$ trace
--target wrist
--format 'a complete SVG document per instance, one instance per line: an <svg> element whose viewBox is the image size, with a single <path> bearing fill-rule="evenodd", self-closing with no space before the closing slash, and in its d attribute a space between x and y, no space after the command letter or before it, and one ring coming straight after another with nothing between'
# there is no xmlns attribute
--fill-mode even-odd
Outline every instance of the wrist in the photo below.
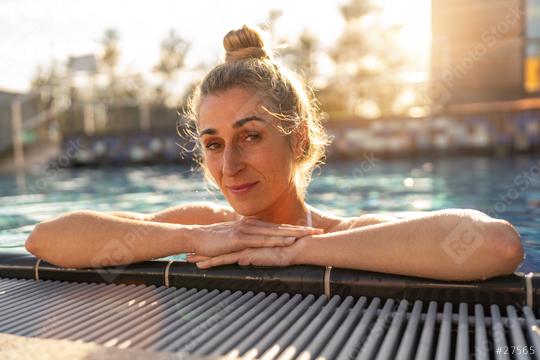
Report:
<svg viewBox="0 0 540 360"><path fill-rule="evenodd" d="M292 245L290 247L292 251L291 265L299 265L308 264L306 256L309 244L309 242L313 240L314 235L309 235L300 238L296 240L296 242Z"/></svg>
<svg viewBox="0 0 540 360"><path fill-rule="evenodd" d="M177 234L174 240L179 248L178 252L193 253L198 253L198 241L199 226L195 225L178 225L176 230Z"/></svg>

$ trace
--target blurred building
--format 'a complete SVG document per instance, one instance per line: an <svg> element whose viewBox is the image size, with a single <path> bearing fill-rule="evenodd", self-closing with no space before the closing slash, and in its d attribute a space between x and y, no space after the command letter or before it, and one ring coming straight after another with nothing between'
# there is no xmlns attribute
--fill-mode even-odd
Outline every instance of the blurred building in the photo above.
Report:
<svg viewBox="0 0 540 360"><path fill-rule="evenodd" d="M41 166L47 166L49 160L56 156L59 150L58 141L58 134L56 130L56 123L53 112L43 108L41 94L36 92L20 93L0 91L0 172L4 172L23 171L37 168Z"/></svg>
<svg viewBox="0 0 540 360"><path fill-rule="evenodd" d="M431 106L429 114L422 113L422 117L396 117L373 119L360 119L354 116L341 119L333 118L326 126L334 138L330 151L331 156L357 158L367 154L402 156L433 154L499 154L540 151L540 0L432 0L432 32L431 73L427 101ZM80 144L71 162L77 164L176 161L190 158L192 153L184 150L194 148L188 137L178 137L177 130L186 128L185 122L173 109L136 103L99 103L87 100L80 103L75 102L60 118L60 129L65 149L74 143Z"/></svg>
<svg viewBox="0 0 540 360"><path fill-rule="evenodd" d="M14 102L18 102L20 117L20 134L22 141L25 145L35 143L36 136L36 132L39 131L38 126L43 122L36 117L40 114L39 105L39 98L33 94L25 94L0 90L0 156L10 154L13 150L14 131L13 108Z"/></svg>
<svg viewBox="0 0 540 360"><path fill-rule="evenodd" d="M516 100L538 95L540 88L539 48L540 30L540 0L432 0L432 99L436 106L444 108L450 105Z"/></svg>
<svg viewBox="0 0 540 360"><path fill-rule="evenodd" d="M59 117L60 131L62 135L62 147L64 153L72 152L70 159L71 165L151 163L190 161L193 154L189 151L194 147L188 134L188 126L176 109L157 104L153 105L144 103L123 101L123 103L113 102L100 102L90 103L78 102L72 103L70 108Z"/></svg>
<svg viewBox="0 0 540 360"><path fill-rule="evenodd" d="M395 155L437 153L484 153L491 154L540 151L540 0L432 0L432 36L431 79L429 84L428 101L431 105L431 115L420 118L394 118L360 122L352 120L332 123L330 131L336 135L332 150L338 154L355 157L362 153L371 153Z"/></svg>
<svg viewBox="0 0 540 360"><path fill-rule="evenodd" d="M540 0L432 0L432 30L431 73L426 102L430 104L430 115L416 118L392 117L373 120L346 118L328 123L328 130L335 136L331 151L336 156L356 158L366 154L375 154L379 156L402 156L434 154L501 154L540 151Z"/></svg>
<svg viewBox="0 0 540 360"><path fill-rule="evenodd" d="M1 91L0 89L0 155L6 152L12 150L12 131L11 104L14 99L21 94L11 92Z"/></svg>

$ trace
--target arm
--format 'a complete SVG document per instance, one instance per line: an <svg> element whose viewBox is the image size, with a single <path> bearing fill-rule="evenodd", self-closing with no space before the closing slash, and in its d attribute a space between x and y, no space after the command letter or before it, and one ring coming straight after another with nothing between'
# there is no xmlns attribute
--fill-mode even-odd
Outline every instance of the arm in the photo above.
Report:
<svg viewBox="0 0 540 360"><path fill-rule="evenodd" d="M193 239L188 235L189 225L170 224L126 218L92 211L75 211L38 224L30 235L25 244L27 250L36 256L56 265L64 267L99 267L124 264L156 258L184 252L194 252L194 246Z"/></svg>
<svg viewBox="0 0 540 360"><path fill-rule="evenodd" d="M222 206L207 202L198 202L194 203L185 204L173 207L151 214L144 214L133 212L122 211L106 212L110 215L135 220L161 222L165 223L206 225L221 222L239 220L240 217L229 207Z"/></svg>
<svg viewBox="0 0 540 360"><path fill-rule="evenodd" d="M325 234L305 237L298 240L296 244L292 262L296 264L309 264L356 269L448 280L467 280L480 279L512 273L523 259L523 251L518 233L508 222L491 218L478 211L462 209L450 209L432 212L426 215Z"/></svg>
<svg viewBox="0 0 540 360"><path fill-rule="evenodd" d="M284 226L277 224L270 226L261 226L248 219L228 221L227 217L223 217L222 211L211 207L202 207L195 205L188 205L184 208L170 210L152 215L128 214L122 213L118 216L91 211L79 211L66 214L37 225L27 240L25 245L28 251L40 258L62 267L99 267L132 263L184 252L195 253L205 256L215 256L248 248L267 247L281 247L291 245L295 239L303 236L322 233L321 229L296 226ZM182 221L192 224L175 224L162 221ZM236 218L234 212L231 217Z"/></svg>
<svg viewBox="0 0 540 360"><path fill-rule="evenodd" d="M67 267L98 267L123 264L147 260L185 252L193 252L195 246L193 237L187 236L192 227L186 226L198 224L202 225L226 221L234 219L234 211L209 203L192 203L175 207L151 214L143 214L132 212L113 212L79 211L67 213L55 218L38 224L25 243L26 249L36 256L56 265Z"/></svg>
<svg viewBox="0 0 540 360"><path fill-rule="evenodd" d="M249 249L213 257L188 257L188 261L197 263L197 267L204 268L235 263L242 265L281 266L300 264L307 264L364 270L446 280L474 280L513 273L523 258L523 251L518 234L509 222L492 218L478 211L463 209L449 209L392 221L377 221L372 225L341 230L320 235L310 235L300 238L290 247Z"/></svg>
<svg viewBox="0 0 540 360"><path fill-rule="evenodd" d="M358 217L350 219L351 221L346 222L346 229L350 229L360 227L398 220L399 218L391 215L383 214L365 214ZM344 228L339 230L345 230Z"/></svg>

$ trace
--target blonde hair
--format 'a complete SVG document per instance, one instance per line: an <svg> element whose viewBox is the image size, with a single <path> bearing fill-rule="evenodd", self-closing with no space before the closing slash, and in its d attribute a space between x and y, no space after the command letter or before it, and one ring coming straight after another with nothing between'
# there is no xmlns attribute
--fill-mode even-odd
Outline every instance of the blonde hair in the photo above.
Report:
<svg viewBox="0 0 540 360"><path fill-rule="evenodd" d="M225 61L212 69L196 88L188 102L185 115L196 130L191 132L198 147L198 134L197 120L199 108L202 99L207 95L221 93L234 87L239 87L252 92L259 96L263 103L265 111L280 120L279 129L290 138L289 143L292 147L292 135L297 135L301 139L302 155L295 160L296 166L295 181L301 195L304 196L314 168L323 162L326 147L330 141L322 124L318 105L312 90L306 85L301 82L296 74L273 61L272 52L266 46L263 36L263 32L257 28L244 25L241 29L233 30L226 34L223 40L223 45L226 52ZM198 150L197 157L198 161L202 168L206 179L214 183L202 160L202 152Z"/></svg>

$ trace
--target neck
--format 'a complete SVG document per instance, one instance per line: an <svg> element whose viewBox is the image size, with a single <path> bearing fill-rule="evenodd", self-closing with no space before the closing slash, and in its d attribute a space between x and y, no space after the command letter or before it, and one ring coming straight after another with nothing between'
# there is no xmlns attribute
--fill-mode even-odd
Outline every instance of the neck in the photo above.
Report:
<svg viewBox="0 0 540 360"><path fill-rule="evenodd" d="M306 226L307 207L303 199L299 194L295 186L292 186L289 190L284 192L270 207L254 215L253 217L266 222L281 224L288 224Z"/></svg>

